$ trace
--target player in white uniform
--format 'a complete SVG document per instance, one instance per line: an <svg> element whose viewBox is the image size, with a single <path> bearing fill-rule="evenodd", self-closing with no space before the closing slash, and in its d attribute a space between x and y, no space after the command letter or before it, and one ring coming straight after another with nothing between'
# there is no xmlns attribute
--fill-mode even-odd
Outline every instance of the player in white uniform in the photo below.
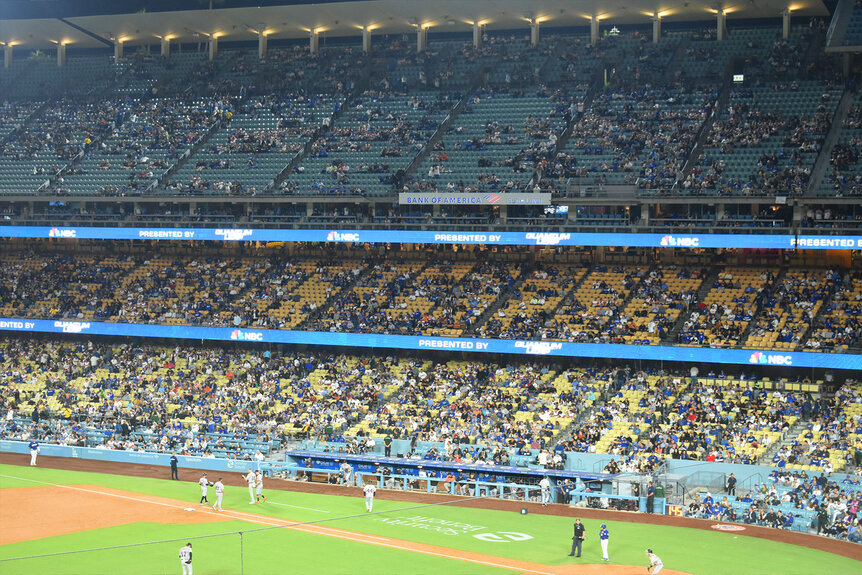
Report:
<svg viewBox="0 0 862 575"><path fill-rule="evenodd" d="M181 548L179 552L179 557L181 562L182 570L183 575L193 575L192 562L192 545L189 541L186 546Z"/></svg>
<svg viewBox="0 0 862 575"><path fill-rule="evenodd" d="M372 512L373 506L374 498L377 488L373 483L369 483L364 486L363 490L365 494L365 498L366 508L368 512Z"/></svg>
<svg viewBox="0 0 862 575"><path fill-rule="evenodd" d="M207 474L203 473L201 479L200 477L199 482L201 489L201 497L200 504L208 504L207 493L208 486L211 484L207 478Z"/></svg>
<svg viewBox="0 0 862 575"><path fill-rule="evenodd" d="M256 501L259 503L265 502L266 498L263 494L263 473L259 470L255 473L256 487Z"/></svg>
<svg viewBox="0 0 862 575"><path fill-rule="evenodd" d="M663 564L661 560L658 556L654 554L652 549L647 549L646 553L650 562L650 566L648 567L648 571L650 571L651 575L658 575L663 568Z"/></svg>
<svg viewBox="0 0 862 575"><path fill-rule="evenodd" d="M216 502L213 506L213 510L222 511L222 502L225 488L222 482L222 478L220 476L215 484Z"/></svg>
<svg viewBox="0 0 862 575"><path fill-rule="evenodd" d="M243 477L247 480L250 497L250 504L255 504L255 496L256 476L250 467L247 472L249 473Z"/></svg>
<svg viewBox="0 0 862 575"><path fill-rule="evenodd" d="M550 502L551 489L551 485L547 475L540 480L539 485L541 489L541 502L544 507Z"/></svg>

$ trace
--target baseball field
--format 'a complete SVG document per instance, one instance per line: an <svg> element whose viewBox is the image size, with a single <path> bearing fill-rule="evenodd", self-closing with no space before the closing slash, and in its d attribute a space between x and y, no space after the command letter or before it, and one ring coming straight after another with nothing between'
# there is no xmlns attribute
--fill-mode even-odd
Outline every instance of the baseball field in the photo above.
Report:
<svg viewBox="0 0 862 575"><path fill-rule="evenodd" d="M664 560L664 574L719 575L803 575L862 574L862 552L832 553L814 547L750 537L745 531L729 532L639 523L639 515L612 514L584 519L587 530L582 559L569 557L573 517L554 514L556 508L570 512L566 506L534 507L530 513L463 506L464 500L440 495L433 503L397 500L398 493L381 491L370 514L357 490L344 490L344 495L292 491L290 482L268 479L267 503L250 505L248 489L237 485L240 476L229 478L221 514L199 503L200 489L189 470L181 481L17 465L0 465L0 574L104 574L180 574L179 548L192 541L195 575L289 574L298 573L367 575L394 574L623 574L646 573L645 548L650 547ZM610 531L610 563L602 563L597 531L603 521ZM210 488L209 503L216 498Z"/></svg>

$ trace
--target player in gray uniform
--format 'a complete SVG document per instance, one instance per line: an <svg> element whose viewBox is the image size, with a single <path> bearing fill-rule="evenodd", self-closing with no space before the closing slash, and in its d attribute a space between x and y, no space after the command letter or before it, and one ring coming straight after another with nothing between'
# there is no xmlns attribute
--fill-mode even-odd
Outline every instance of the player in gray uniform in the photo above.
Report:
<svg viewBox="0 0 862 575"><path fill-rule="evenodd" d="M215 484L216 502L213 506L213 510L222 511L222 502L225 488L222 482L222 478L220 476Z"/></svg>
<svg viewBox="0 0 862 575"><path fill-rule="evenodd" d="M261 503L266 501L266 498L263 494L263 474L259 469L255 475L256 495L256 499L257 503Z"/></svg>
<svg viewBox="0 0 862 575"><path fill-rule="evenodd" d="M372 483L367 483L363 489L365 495L365 499L367 512L372 512L373 508L374 497L377 489L376 485Z"/></svg>
<svg viewBox="0 0 862 575"><path fill-rule="evenodd" d="M179 552L179 557L181 562L182 570L183 575L193 575L192 562L192 545L189 541L186 546L182 547Z"/></svg>
<svg viewBox="0 0 862 575"><path fill-rule="evenodd" d="M661 572L663 568L663 564L661 560L658 556L654 554L652 549L647 549L646 553L650 563L648 567L648 571L653 575L657 575Z"/></svg>
<svg viewBox="0 0 862 575"><path fill-rule="evenodd" d="M255 474L251 468L248 468L248 474L244 478L248 483L248 488L250 496L250 504L255 504L255 488L257 480Z"/></svg>
<svg viewBox="0 0 862 575"><path fill-rule="evenodd" d="M352 466L350 466L345 460L340 467L340 471L342 475L343 485L346 486L351 486L351 477L353 470Z"/></svg>

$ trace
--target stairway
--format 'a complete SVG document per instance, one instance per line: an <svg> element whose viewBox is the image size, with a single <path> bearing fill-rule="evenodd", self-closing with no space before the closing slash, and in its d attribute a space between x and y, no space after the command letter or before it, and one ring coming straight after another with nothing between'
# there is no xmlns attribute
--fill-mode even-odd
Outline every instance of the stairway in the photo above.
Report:
<svg viewBox="0 0 862 575"><path fill-rule="evenodd" d="M681 171L681 176L684 178L686 174L690 172L692 168L703 154L704 146L708 136L721 114L728 104L730 93L731 84L729 80L734 63L732 62L728 64L723 83L712 112L707 118L701 126L695 139L695 143Z"/></svg>
<svg viewBox="0 0 862 575"><path fill-rule="evenodd" d="M360 281L366 279L374 270L375 261L366 264L364 270L353 278L350 282L346 283L339 289L333 289L328 299L319 306L293 329L303 331L313 331L313 321L324 315L329 315L330 310L337 300L337 298L348 291ZM317 281L314 276L310 276L304 281Z"/></svg>
<svg viewBox="0 0 862 575"><path fill-rule="evenodd" d="M474 335L477 329L489 321L503 307L514 297L512 291L506 291L499 296L468 329L464 331L463 336L469 337ZM534 266L527 267L525 263L519 280L515 284L514 289L519 291L526 278L535 270ZM468 274L468 278L480 264L477 264Z"/></svg>
<svg viewBox="0 0 862 575"><path fill-rule="evenodd" d="M680 313L674 326L665 336L665 340L672 343L675 342L677 337L685 323L689 318L696 305L704 300L717 280L720 272L719 268L713 268L708 276L704 280L696 293L696 298L692 300L691 305L688 310L684 310Z"/></svg>
<svg viewBox="0 0 862 575"><path fill-rule="evenodd" d="M852 105L855 95L850 90L845 90L832 118L830 128L826 135L811 172L804 196L817 196L824 177L830 165L832 152L838 140L844 122ZM802 222L794 222L796 226Z"/></svg>
<svg viewBox="0 0 862 575"><path fill-rule="evenodd" d="M690 36L686 34L678 44L674 53L668 62L665 72L665 78L674 78L675 73L681 63L687 54L687 51L692 41Z"/></svg>
<svg viewBox="0 0 862 575"><path fill-rule="evenodd" d="M754 316L740 335L737 346L739 348L743 348L751 332L753 327L761 317L764 308L761 308ZM775 281L772 286L772 291L768 292L765 297L768 298L772 296L775 290L781 283L787 272L787 268L783 268L779 272L775 279Z"/></svg>
<svg viewBox="0 0 862 575"><path fill-rule="evenodd" d="M568 141L570 140L574 130L601 90L602 82L600 75L597 73L595 78L591 84L589 89L586 93L582 103L584 112L579 112L573 115L568 124L559 136L557 140L555 149L549 162L553 162L557 157L565 151ZM530 182L528 188L533 186L534 184L542 181L543 175L539 169L536 169Z"/></svg>
<svg viewBox="0 0 862 575"><path fill-rule="evenodd" d="M800 417L782 436L780 440L770 446L764 454L757 462L757 464L764 465L772 465L772 459L781 447L790 445L807 426L809 421L805 420Z"/></svg>

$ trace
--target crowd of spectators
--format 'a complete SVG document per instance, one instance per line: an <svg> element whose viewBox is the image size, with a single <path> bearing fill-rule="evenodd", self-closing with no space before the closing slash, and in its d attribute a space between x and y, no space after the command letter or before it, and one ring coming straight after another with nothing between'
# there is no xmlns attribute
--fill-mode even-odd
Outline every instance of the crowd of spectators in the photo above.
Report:
<svg viewBox="0 0 862 575"><path fill-rule="evenodd" d="M697 495L687 508L685 515L691 517L764 526L781 529L811 532L856 543L862 543L858 513L861 504L858 477L849 477L839 482L832 479L831 475L788 471L772 471L765 482L756 484L745 490L730 489L726 495L707 493Z"/></svg>
<svg viewBox="0 0 862 575"><path fill-rule="evenodd" d="M598 266L585 274L583 266L522 264L441 257L421 261L412 253L403 261L381 260L363 246L355 246L349 254L328 253L286 261L267 249L241 258L222 255L178 256L86 254L10 252L0 259L0 310L8 316L202 326L292 329L301 324L313 331L459 336L469 334L485 338L656 345L675 335L676 344L715 347L746 345L755 349L802 349L816 351L840 351L855 347L860 337L858 321L859 281L845 271L759 270L732 268L686 270L667 265L650 267ZM702 297L698 291L708 277L713 287Z"/></svg>
<svg viewBox="0 0 862 575"><path fill-rule="evenodd" d="M771 195L788 196L801 195L806 189L815 158L826 135L835 103L835 86L829 81L823 86L793 80L789 82L776 82L753 88L747 87L733 88L727 107L722 110L707 136L704 153L683 179L682 188L694 194L711 195Z"/></svg>

